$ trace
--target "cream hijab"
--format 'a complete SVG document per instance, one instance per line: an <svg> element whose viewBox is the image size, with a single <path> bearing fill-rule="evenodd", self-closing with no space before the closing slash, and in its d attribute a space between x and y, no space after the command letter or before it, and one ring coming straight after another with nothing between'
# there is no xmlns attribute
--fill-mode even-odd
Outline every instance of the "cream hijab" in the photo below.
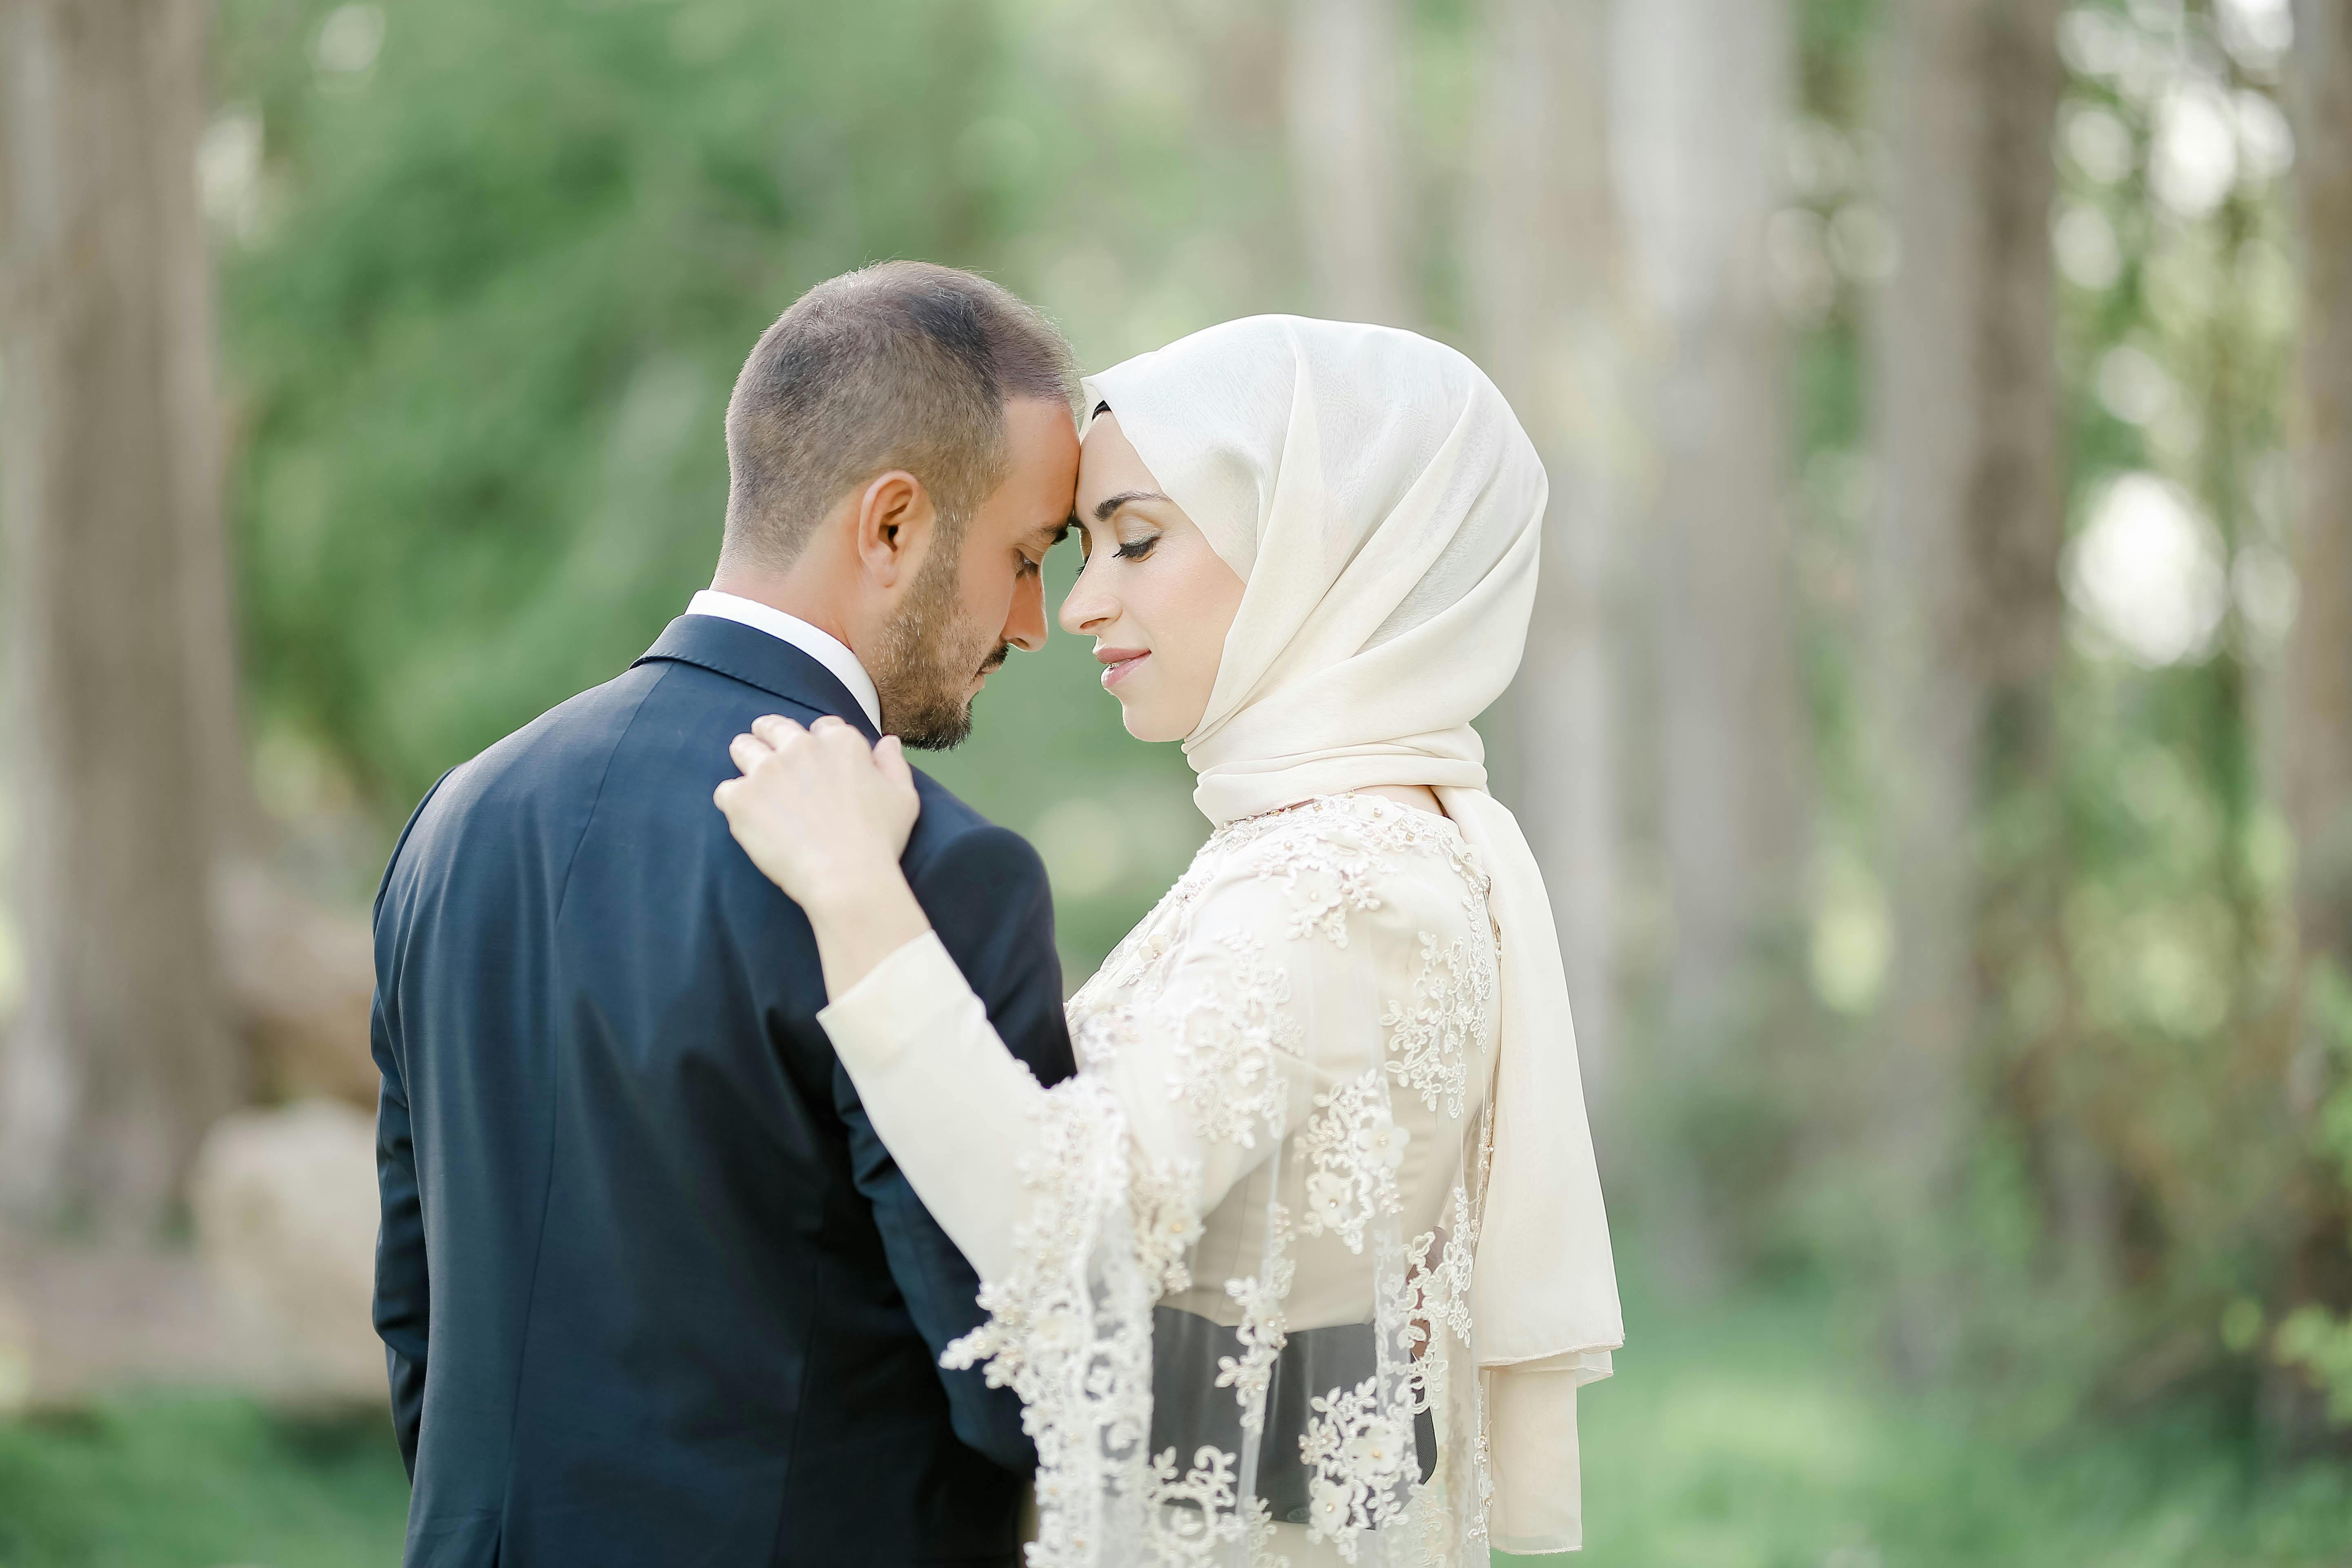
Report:
<svg viewBox="0 0 2352 1568"><path fill-rule="evenodd" d="M1199 777L1194 801L1218 825L1318 796L1379 784L1430 785L1487 869L1500 942L1501 1022L1489 1165L1471 1291L1495 1463L1494 1544L1506 1550L1559 1550L1576 1531L1574 1387L1607 1373L1622 1325L1556 931L1542 874L1513 815L1487 794L1482 743L1470 721L1500 696L1518 668L1534 598L1548 479L1531 444L1493 384L1463 354L1402 330L1263 315L1212 327L1088 379L1086 406L1108 404L1146 466L1246 584L1205 713L1183 747Z"/></svg>

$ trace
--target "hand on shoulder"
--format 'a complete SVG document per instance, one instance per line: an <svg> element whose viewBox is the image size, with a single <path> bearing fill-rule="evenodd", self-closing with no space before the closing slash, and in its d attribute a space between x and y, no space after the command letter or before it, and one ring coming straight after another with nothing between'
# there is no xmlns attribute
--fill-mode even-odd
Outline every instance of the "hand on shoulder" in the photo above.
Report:
<svg viewBox="0 0 2352 1568"><path fill-rule="evenodd" d="M730 752L742 776L721 783L713 795L734 837L758 868L804 909L824 909L852 900L894 872L920 809L913 778L896 735L870 747L861 733L838 718L824 717L806 729L781 715L768 715L730 742Z"/></svg>

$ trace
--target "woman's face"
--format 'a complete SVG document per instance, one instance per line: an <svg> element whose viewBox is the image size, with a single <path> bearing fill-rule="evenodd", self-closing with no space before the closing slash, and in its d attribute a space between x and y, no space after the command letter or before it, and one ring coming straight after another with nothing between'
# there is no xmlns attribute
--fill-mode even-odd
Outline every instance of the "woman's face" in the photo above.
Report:
<svg viewBox="0 0 2352 1568"><path fill-rule="evenodd" d="M1165 494L1121 431L1114 413L1107 411L1093 420L1082 447L1076 514L1086 555L1085 567L1060 610L1059 623L1068 633L1094 637L1104 687L1120 701L1128 732L1144 741L1177 741L1192 734L1205 712L1228 632L1243 596L1244 582L1213 550L1196 525Z"/></svg>

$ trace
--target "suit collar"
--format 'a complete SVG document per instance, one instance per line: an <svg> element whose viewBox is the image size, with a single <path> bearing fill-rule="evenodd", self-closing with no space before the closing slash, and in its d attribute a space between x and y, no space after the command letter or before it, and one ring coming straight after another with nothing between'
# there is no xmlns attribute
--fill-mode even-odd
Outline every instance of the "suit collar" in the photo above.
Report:
<svg viewBox="0 0 2352 1568"><path fill-rule="evenodd" d="M690 664L730 678L799 705L844 719L873 741L879 738L862 706L833 672L813 656L771 634L738 622L709 616L689 614L675 618L636 664L663 661Z"/></svg>

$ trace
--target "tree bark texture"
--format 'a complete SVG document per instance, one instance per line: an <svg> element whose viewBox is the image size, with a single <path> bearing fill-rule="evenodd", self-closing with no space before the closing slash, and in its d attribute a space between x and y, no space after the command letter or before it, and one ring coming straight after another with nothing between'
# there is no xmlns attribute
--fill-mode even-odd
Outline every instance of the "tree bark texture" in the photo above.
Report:
<svg viewBox="0 0 2352 1568"><path fill-rule="evenodd" d="M1919 1364L1942 1353L1953 1314L1935 1261L1919 1253L1948 1211L1979 1079L1974 1056L1990 1046L1993 976L2019 952L2054 938L2055 900L2030 868L1987 864L1982 815L2001 795L2046 784L2051 770L2052 686L2063 633L2057 564L2063 530L2049 215L2054 189L2053 132L2063 76L2054 47L2059 0L1904 0L1893 6L1880 119L1894 156L1890 202L1901 258L1873 320L1874 417L1882 491L1869 574L1874 724L1894 948L1883 1005L1885 1068L1870 1119L1883 1152L1886 1230L1899 1278L1897 1357Z"/></svg>
<svg viewBox="0 0 2352 1568"><path fill-rule="evenodd" d="M1398 0L1292 0L1287 96L1292 168L1315 312L1334 319L1411 327L1419 318L1408 283L1403 223L1410 179L1402 123L1404 111Z"/></svg>
<svg viewBox="0 0 2352 1568"><path fill-rule="evenodd" d="M194 707L197 693L226 698L227 633L205 262L192 160L204 117L205 12L197 0L12 0L0 10L0 489L9 554L11 658L21 705L19 900L27 949L26 1006L0 1059L0 1195L18 1209L135 1230L163 1216L205 1126L237 1101L242 1071L225 1019L208 893L216 798L236 752L234 725Z"/></svg>
<svg viewBox="0 0 2352 1568"><path fill-rule="evenodd" d="M1490 0L1467 266L1478 357L1509 399L1543 458L1551 484L1538 595L1521 671L1507 701L1516 777L1506 781L1549 885L1573 1001L1578 1042L1590 1091L1606 1097L1617 1047L1618 699L1612 646L1621 565L1611 544L1623 522L1622 492L1638 454L1622 395L1623 268L1607 158L1607 4L1600 0Z"/></svg>

